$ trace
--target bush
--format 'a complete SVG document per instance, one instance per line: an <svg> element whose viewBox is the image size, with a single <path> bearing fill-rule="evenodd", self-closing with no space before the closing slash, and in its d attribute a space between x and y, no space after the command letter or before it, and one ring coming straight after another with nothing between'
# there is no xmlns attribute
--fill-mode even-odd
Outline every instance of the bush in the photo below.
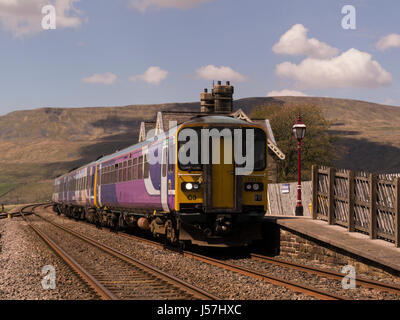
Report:
<svg viewBox="0 0 400 320"><path fill-rule="evenodd" d="M286 160L277 162L278 170L278 182L297 181L297 169L298 165L297 142L292 132L292 127L297 120L299 112L307 128L306 134L302 142L301 165L302 163L302 179L307 180L311 180L311 167L313 164L320 165L331 166L334 160L339 159L339 149L332 144L336 137L330 135L328 131L331 123L325 119L321 110L313 105L302 105L293 107L285 106L276 106L266 105L255 108L251 115L252 118L258 118L269 119L278 146L286 156Z"/></svg>

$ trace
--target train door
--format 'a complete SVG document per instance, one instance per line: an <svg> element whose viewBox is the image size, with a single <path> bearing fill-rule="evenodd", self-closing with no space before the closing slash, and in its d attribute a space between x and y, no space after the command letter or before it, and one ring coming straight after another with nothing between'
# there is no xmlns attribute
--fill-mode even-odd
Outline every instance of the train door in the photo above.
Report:
<svg viewBox="0 0 400 320"><path fill-rule="evenodd" d="M168 199L168 178L167 174L168 168L168 139L166 139L163 144L162 151L161 173L161 186L160 184L161 201L162 207L164 212L169 212Z"/></svg>
<svg viewBox="0 0 400 320"><path fill-rule="evenodd" d="M211 174L212 180L212 208L229 209L233 209L235 206L235 182L233 158L233 142L232 137L224 136L226 137L220 139L220 150L217 150L216 154L211 154L212 166ZM218 151L219 153L219 164L218 161ZM225 145L227 149L225 154Z"/></svg>

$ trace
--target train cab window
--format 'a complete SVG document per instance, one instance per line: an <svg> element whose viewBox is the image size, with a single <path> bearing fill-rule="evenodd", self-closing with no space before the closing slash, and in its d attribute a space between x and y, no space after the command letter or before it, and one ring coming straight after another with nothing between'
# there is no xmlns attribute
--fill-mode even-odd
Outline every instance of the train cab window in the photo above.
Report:
<svg viewBox="0 0 400 320"><path fill-rule="evenodd" d="M144 173L143 177L146 179L149 178L150 164L148 159L148 155L146 154L144 158Z"/></svg>
<svg viewBox="0 0 400 320"><path fill-rule="evenodd" d="M266 152L267 144L266 135L264 131L260 129L256 128L254 131L254 150L249 151L254 154L254 171L260 171L265 170L266 166L266 156L267 158ZM243 137L242 152L243 154L247 151L246 142L246 128L244 128L242 137ZM245 163L236 166L241 167L245 167L247 163Z"/></svg>
<svg viewBox="0 0 400 320"><path fill-rule="evenodd" d="M192 140L195 138L187 136L185 141L178 141L178 160L179 168L184 171L198 170L202 170L201 157L201 128L187 128L187 129L195 132L197 136L197 142ZM194 150L186 145L189 141L193 143L198 146L198 150ZM197 151L197 157L194 157L191 152ZM179 136L183 134L184 130L179 131ZM186 160L190 160L188 164ZM182 160L185 159L185 161Z"/></svg>
<svg viewBox="0 0 400 320"><path fill-rule="evenodd" d="M127 161L124 161L123 166L123 181L127 181Z"/></svg>
<svg viewBox="0 0 400 320"><path fill-rule="evenodd" d="M130 181L132 180L132 160L129 160L128 163L128 175L127 180Z"/></svg>
<svg viewBox="0 0 400 320"><path fill-rule="evenodd" d="M143 156L140 156L138 162L138 179L142 179L143 177Z"/></svg>
<svg viewBox="0 0 400 320"><path fill-rule="evenodd" d="M132 172L132 176L133 180L136 180L138 175L137 176L138 171L137 173L138 170L137 169L138 165L137 167L138 158L134 158L133 161Z"/></svg>

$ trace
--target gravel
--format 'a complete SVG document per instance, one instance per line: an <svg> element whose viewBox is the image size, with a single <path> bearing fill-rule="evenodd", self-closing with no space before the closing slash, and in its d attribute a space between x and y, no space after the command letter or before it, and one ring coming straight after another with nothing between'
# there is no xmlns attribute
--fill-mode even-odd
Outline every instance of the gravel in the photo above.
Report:
<svg viewBox="0 0 400 320"><path fill-rule="evenodd" d="M21 218L8 219L0 220L0 300L80 300L92 299L96 298L88 288L63 262L30 228ZM56 285L55 289L44 289L41 283L46 274L42 274L42 268L47 265L54 266L56 274Z"/></svg>
<svg viewBox="0 0 400 320"><path fill-rule="evenodd" d="M106 252L63 230L52 225L36 216L29 216L29 221L47 235L74 259L78 263L93 276L97 279L120 299L157 299L159 300L183 298L188 299L193 299L192 295L185 292L176 286L172 286L164 281L156 278L151 274L138 267L121 260Z"/></svg>
<svg viewBox="0 0 400 320"><path fill-rule="evenodd" d="M45 209L39 207L36 211L44 217L49 218L56 223L61 224L116 249L137 259L158 268L191 284L200 287L209 292L225 300L284 300L288 299L305 300L312 300L313 298L303 294L294 292L286 288L277 286L258 280L213 266L181 255L170 251L159 249L151 245L135 241L131 239L120 237L114 233L105 228L100 230L88 224L80 223L62 216L58 216L52 212L51 208Z"/></svg>
<svg viewBox="0 0 400 320"><path fill-rule="evenodd" d="M367 300L371 299L376 300L400 300L400 295L383 291L357 286L353 289L344 290L342 287L341 281L327 278L326 277L307 273L308 272L299 271L284 267L249 259L234 259L226 261L227 262L261 272L287 280L300 283L327 291L333 294L355 300Z"/></svg>

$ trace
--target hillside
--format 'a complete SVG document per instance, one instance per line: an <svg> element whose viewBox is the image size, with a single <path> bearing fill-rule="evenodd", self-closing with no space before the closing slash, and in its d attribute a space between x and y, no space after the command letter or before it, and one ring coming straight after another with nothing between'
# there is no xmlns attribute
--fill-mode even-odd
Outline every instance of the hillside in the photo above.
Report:
<svg viewBox="0 0 400 320"><path fill-rule="evenodd" d="M199 103L174 104L156 105L135 105L123 107L65 108L46 108L14 112L0 117L0 203L30 202L49 199L52 179L56 176L75 167L94 160L99 156L133 144L137 141L140 122L144 120L154 120L158 110L199 110ZM326 118L334 122L331 131L340 137L338 143L348 148L349 152L337 163L339 167L368 170L378 172L400 172L400 108L353 100L305 97L279 97L275 98L251 98L235 100L234 109L241 108L249 115L256 106L271 105L278 107L285 105L314 104L322 108Z"/></svg>

